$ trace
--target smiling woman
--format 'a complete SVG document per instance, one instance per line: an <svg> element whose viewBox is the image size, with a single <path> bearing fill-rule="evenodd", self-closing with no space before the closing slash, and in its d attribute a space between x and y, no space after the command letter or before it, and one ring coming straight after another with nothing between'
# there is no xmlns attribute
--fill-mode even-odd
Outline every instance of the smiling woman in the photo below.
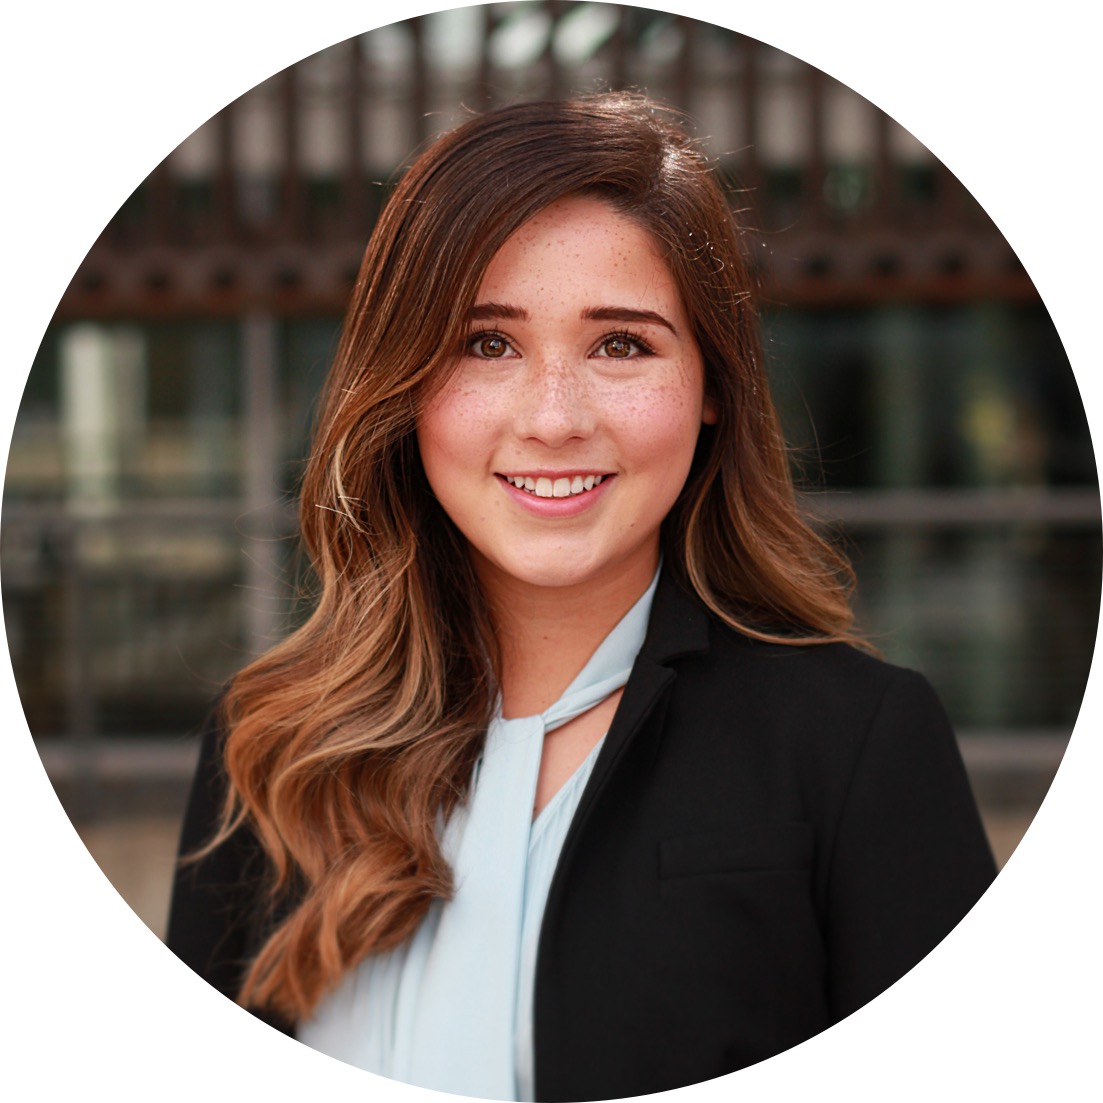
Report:
<svg viewBox="0 0 1103 1103"><path fill-rule="evenodd" d="M492 607L508 608L517 586L553 588L556 604L578 595L584 605L606 600L612 612L628 608L647 587L658 565L660 527L685 485L703 421L716 420L705 401L702 359L680 296L651 236L635 222L596 198L567 198L552 204L518 229L487 267L471 316L475 327L445 387L431 399L418 421L418 447L430 488L468 543L481 587Z"/></svg>
<svg viewBox="0 0 1103 1103"><path fill-rule="evenodd" d="M926 681L873 659L851 629L849 566L799 515L765 375L737 232L717 181L681 127L640 97L611 95L516 106L475 117L424 151L399 184L370 241L322 408L302 495L302 532L321 585L315 612L302 629L237 675L209 726L185 828L168 938L175 952L220 990L311 1046L371 1071L439 1090L498 1099L593 1099L645 1094L707 1079L766 1058L830 1026L895 982L950 931L990 883L994 868L951 730Z"/></svg>

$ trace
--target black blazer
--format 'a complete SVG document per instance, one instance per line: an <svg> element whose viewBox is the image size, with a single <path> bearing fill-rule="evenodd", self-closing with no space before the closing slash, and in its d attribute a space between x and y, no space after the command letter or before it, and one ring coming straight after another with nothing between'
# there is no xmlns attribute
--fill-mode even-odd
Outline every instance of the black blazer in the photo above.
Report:
<svg viewBox="0 0 1103 1103"><path fill-rule="evenodd" d="M919 675L881 663L845 645L790 647L759 643L720 624L664 574L655 598L648 633L566 839L545 907L535 978L535 1077L539 1101L611 1098L656 1092L720 1076L776 1054L834 1024L888 987L926 955L961 919L995 877L993 861L952 732L934 693ZM243 963L263 938L265 920L255 890L263 865L253 840L243 832L208 859L177 874L168 943L184 961L229 997L236 995ZM209 836L223 790L214 730L207 733L182 836L185 852Z"/></svg>

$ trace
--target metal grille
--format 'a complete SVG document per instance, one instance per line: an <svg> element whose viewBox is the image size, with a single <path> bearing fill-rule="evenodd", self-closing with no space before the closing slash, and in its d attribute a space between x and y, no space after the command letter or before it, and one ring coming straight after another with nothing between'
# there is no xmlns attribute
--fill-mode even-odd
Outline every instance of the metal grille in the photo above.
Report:
<svg viewBox="0 0 1103 1103"><path fill-rule="evenodd" d="M615 5L539 2L474 6L411 19L344 41L277 74L218 113L151 173L104 230L59 305L59 317L154 316L267 309L288 313L340 313L389 181L412 149L475 109L521 98L552 98L599 89L638 89L687 113L730 186L733 205L744 212L747 249L766 298L791 303L867 302L888 299L1034 298L1034 290L1010 248L956 178L910 135L861 97L811 66L736 32L665 13Z"/></svg>

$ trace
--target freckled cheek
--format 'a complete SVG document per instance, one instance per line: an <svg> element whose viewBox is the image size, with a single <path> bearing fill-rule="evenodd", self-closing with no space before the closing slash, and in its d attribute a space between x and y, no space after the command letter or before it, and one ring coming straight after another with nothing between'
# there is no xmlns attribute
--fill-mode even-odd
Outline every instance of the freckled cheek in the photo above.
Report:
<svg viewBox="0 0 1103 1103"><path fill-rule="evenodd" d="M659 462L668 463L677 454L687 452L692 456L701 424L701 400L679 388L656 388L648 390L639 390L630 398L619 404L619 409L609 409L610 423L625 445L630 447L638 458L653 461L662 457Z"/></svg>
<svg viewBox="0 0 1103 1103"><path fill-rule="evenodd" d="M419 446L424 457L427 451L447 455L450 459L470 462L479 456L492 442L501 419L500 414L493 403L476 394L460 392L444 397L431 405L419 422L418 433Z"/></svg>

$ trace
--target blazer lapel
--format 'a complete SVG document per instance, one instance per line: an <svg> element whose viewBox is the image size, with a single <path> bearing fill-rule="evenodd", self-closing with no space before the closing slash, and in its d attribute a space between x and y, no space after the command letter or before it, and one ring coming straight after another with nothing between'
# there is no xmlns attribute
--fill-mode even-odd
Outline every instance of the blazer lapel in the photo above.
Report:
<svg viewBox="0 0 1103 1103"><path fill-rule="evenodd" d="M628 748L638 740L677 677L676 671L668 664L681 656L708 651L709 626L707 612L680 587L665 567L654 598L647 634L612 722L565 839L549 893L549 906L559 892L579 837L593 809ZM660 724L648 728L656 740L659 736Z"/></svg>

